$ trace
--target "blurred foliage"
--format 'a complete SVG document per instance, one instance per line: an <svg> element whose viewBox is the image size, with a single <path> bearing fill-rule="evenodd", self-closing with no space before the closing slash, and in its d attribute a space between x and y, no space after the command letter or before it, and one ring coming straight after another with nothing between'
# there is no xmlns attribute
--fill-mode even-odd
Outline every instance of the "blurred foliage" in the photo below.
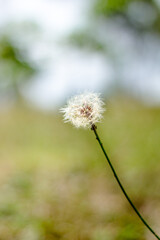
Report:
<svg viewBox="0 0 160 240"><path fill-rule="evenodd" d="M100 17L102 16L106 18L114 17L119 16L132 28L135 30L139 31L149 31L153 32L154 31L159 33L160 31L160 10L158 6L154 0L107 0L109 1L103 0L96 0L93 9L93 11L96 17ZM152 20L151 18L149 23L148 21L149 15L150 14L154 15ZM133 13L133 16L128 13L129 7Z"/></svg>
<svg viewBox="0 0 160 240"><path fill-rule="evenodd" d="M107 43L102 39L98 39L98 33L97 29L103 27L108 24L108 21L117 22L117 26L122 25L127 25L128 29L133 30L132 33L135 33L138 38L137 34L142 35L148 33L153 33L160 34L160 9L158 4L156 4L156 1L150 0L107 0L109 1L103 0L96 0L91 3L90 12L90 17L88 21L88 29L84 28L80 29L71 34L69 38L71 43L79 47L88 47L94 51L101 50L106 54L106 51L105 51ZM98 24L99 19L100 23Z"/></svg>
<svg viewBox="0 0 160 240"><path fill-rule="evenodd" d="M19 89L21 83L27 81L29 81L33 75L37 72L37 70L33 65L27 58L25 50L20 47L18 47L10 37L6 35L0 37L0 60L1 61L0 66L0 90L6 91L10 91L10 95L12 95L19 100L21 99L21 95Z"/></svg>
<svg viewBox="0 0 160 240"><path fill-rule="evenodd" d="M107 0L109 1L101 0L97 0L99 1L95 1L94 11L96 15L102 15L106 16L109 15L107 14L111 12L113 13L119 11L123 11L126 7L128 3L132 1L133 0Z"/></svg>
<svg viewBox="0 0 160 240"><path fill-rule="evenodd" d="M91 130L78 130L69 125L63 123L61 115L36 112L30 109L13 108L9 111L0 111L0 144L1 148L0 155L0 240L53 240L57 239L66 240L135 240L153 239L148 231L139 220L128 204L117 184L98 145L94 135ZM160 183L159 179L160 163L160 153L159 149L160 133L159 129L160 115L160 109L153 108L149 109L130 99L119 98L111 100L107 109L113 109L106 112L102 123L98 125L98 132L126 190L142 214L154 229L159 229L160 207Z"/></svg>
<svg viewBox="0 0 160 240"><path fill-rule="evenodd" d="M87 31L83 30L85 31L80 31L74 32L74 33L70 35L69 39L69 43L74 46L77 45L80 47L86 48L86 50L93 51L104 52L105 50L105 46L101 43L102 42L98 40L95 35L94 32L93 32L86 30Z"/></svg>

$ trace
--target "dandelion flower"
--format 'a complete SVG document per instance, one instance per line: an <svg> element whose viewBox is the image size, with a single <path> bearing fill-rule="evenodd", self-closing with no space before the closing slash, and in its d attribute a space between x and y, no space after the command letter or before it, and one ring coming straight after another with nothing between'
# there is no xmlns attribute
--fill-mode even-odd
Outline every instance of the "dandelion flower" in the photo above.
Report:
<svg viewBox="0 0 160 240"><path fill-rule="evenodd" d="M140 219L143 223L154 236L159 240L160 240L160 238L153 230L148 224L139 212L125 190L125 189L121 183L117 174L107 154L98 134L97 129L95 123L99 122L102 118L102 114L104 111L104 107L103 109L104 104L100 97L99 98L100 94L94 93L84 93L86 94L81 94L73 97L69 100L67 105L63 108L61 110L64 114L64 118L65 122L71 122L75 127L80 128L78 127L89 128L89 126L94 133L104 155L111 169L118 184L126 198L129 203Z"/></svg>
<svg viewBox="0 0 160 240"><path fill-rule="evenodd" d="M76 128L80 128L80 127L84 128L88 128L92 126L94 124L98 122L102 119L102 114L104 111L104 107L103 109L104 104L100 97L100 94L94 93L85 93L83 94L77 95L71 98L66 106L60 110L63 114L64 112L64 121L67 122L71 122Z"/></svg>

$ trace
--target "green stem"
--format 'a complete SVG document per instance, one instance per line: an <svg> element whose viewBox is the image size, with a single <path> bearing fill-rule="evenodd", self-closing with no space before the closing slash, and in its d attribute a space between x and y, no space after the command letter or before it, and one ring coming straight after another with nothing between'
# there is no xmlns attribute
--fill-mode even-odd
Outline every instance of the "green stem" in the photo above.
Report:
<svg viewBox="0 0 160 240"><path fill-rule="evenodd" d="M98 128L93 124L91 128L91 130L93 130L101 148L108 162L115 177L120 187L126 198L136 213L144 224L156 238L160 240L160 238L152 229L147 223L141 215L129 197L121 183L118 177L110 160L107 154L99 137L96 129Z"/></svg>

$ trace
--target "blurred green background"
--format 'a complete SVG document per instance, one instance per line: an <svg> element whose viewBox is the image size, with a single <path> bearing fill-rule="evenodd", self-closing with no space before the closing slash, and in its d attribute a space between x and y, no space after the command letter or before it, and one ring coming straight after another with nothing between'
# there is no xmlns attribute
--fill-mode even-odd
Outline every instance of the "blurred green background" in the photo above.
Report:
<svg viewBox="0 0 160 240"><path fill-rule="evenodd" d="M118 186L91 130L76 129L68 124L64 124L63 116L59 114L59 109L70 95L82 90L75 76L81 75L78 69L73 79L74 90L69 82L60 80L62 76L53 75L53 83L52 87L43 74L44 69L47 69L50 54L55 56L53 63L64 57L65 53L57 57L57 48L69 48L68 62L74 51L100 54L105 59L106 69L109 60L114 70L109 86L107 78L99 88L106 104L106 110L102 123L98 124L98 131L109 156L127 192L143 216L156 232L160 235L160 182L159 178L160 166L160 107L159 103L160 91L158 91L160 85L159 74L155 68L159 66L159 50L155 51L155 46L160 47L160 39L159 35L160 27L160 18L159 1L98 0L84 3L81 14L82 18L86 18L86 22L59 36L58 41L40 26L42 15L38 15L39 23L29 18L25 20L9 19L9 7L14 12L13 4L18 7L18 0L12 0L5 3L1 1L3 11L8 14L8 20L1 19L0 33L0 240L54 240L58 239L67 240L150 240L154 238L140 221L127 202ZM143 79L139 79L143 92L139 88L136 78L134 88L134 77L123 82L125 75L120 71L128 61L135 61L135 56L131 52L126 61L122 60L126 52L122 46L117 49L115 43L106 39L104 30L110 24L108 30L110 35L115 26L122 34L117 43L125 38L124 34L132 35L131 39L135 41L133 51L139 51L146 41L152 46L148 53L147 44L143 50L153 61L150 68L151 74L157 79L144 80L141 67L136 70ZM43 89L47 86L56 92L63 95L59 100L50 98L50 102L43 104ZM68 2L61 1L60 9L58 14L62 14L65 8L72 5L74 1L68 0ZM41 39L52 48L48 49L42 44L33 52ZM52 10L56 9L57 1L50 1L49 6ZM147 83L150 89L156 86L157 93L146 91ZM41 8L44 2L36 0L36 9ZM90 87L84 83L83 88L93 89L92 81ZM28 6L30 12L34 5L31 1ZM140 56L136 55L136 61L139 65ZM129 76L133 76L133 69L128 71ZM61 89L55 82L62 81ZM104 38L99 32L101 25ZM68 14L64 16L64 20L69 18ZM21 15L18 8L16 15ZM79 6L78 0L74 6ZM156 35L156 42L152 40ZM41 12L45 14L46 8ZM65 93L63 88L68 89ZM64 70L62 65L60 71ZM90 72L94 72L91 67Z"/></svg>

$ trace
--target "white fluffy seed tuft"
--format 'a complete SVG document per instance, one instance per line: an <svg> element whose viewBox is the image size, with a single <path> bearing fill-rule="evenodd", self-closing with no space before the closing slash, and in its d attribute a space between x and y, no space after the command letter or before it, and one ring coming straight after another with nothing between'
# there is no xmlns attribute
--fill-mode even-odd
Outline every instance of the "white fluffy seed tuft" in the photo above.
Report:
<svg viewBox="0 0 160 240"><path fill-rule="evenodd" d="M103 105L104 107L104 102L101 100L100 95L101 94L93 93L86 93L78 95L77 95L73 97L70 99L65 107L59 110L64 114L64 121L66 122L70 122L77 128L81 128L79 127L85 128L89 128L94 124L98 122L102 119L102 115L105 110L104 111Z"/></svg>

